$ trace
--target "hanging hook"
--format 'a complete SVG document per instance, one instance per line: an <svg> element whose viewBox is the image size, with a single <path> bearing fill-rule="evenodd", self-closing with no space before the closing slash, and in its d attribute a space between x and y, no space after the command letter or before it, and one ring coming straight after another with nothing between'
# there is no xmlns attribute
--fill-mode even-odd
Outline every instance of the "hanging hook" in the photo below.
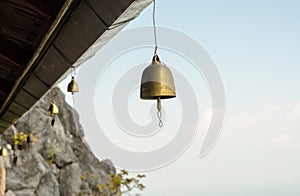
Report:
<svg viewBox="0 0 300 196"><path fill-rule="evenodd" d="M76 70L75 66L71 66L72 70L71 76L74 77L76 76Z"/></svg>

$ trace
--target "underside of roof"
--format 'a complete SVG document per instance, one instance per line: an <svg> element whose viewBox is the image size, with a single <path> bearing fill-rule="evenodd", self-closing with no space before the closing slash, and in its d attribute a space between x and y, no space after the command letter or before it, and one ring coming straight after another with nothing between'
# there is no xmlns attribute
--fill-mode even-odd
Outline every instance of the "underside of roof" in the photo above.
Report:
<svg viewBox="0 0 300 196"><path fill-rule="evenodd" d="M139 15L140 12L152 2L152 0L17 0L1 0L0 3L0 133L4 131L13 124L27 111L73 66L78 66L91 57L106 43L130 21Z"/></svg>

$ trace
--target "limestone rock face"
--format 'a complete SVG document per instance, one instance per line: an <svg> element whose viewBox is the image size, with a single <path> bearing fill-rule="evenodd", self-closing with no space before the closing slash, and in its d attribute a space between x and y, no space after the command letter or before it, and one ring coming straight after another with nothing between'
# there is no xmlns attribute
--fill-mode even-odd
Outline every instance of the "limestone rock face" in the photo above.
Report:
<svg viewBox="0 0 300 196"><path fill-rule="evenodd" d="M46 95L26 114L13 126L4 132L0 137L0 145L9 144L14 147L14 155L11 155L11 167L7 169L6 191L17 196L67 196L92 195L98 184L103 184L110 179L109 174L117 172L109 160L105 160L99 161L91 151L84 140L84 133L79 121L79 115L65 101L65 96L58 88L54 88ZM13 135L20 131L33 136L32 140L37 140L33 143L27 142L20 146L14 146ZM48 113L49 104L53 98L59 109L59 114L55 116L55 125L51 126L52 117Z"/></svg>

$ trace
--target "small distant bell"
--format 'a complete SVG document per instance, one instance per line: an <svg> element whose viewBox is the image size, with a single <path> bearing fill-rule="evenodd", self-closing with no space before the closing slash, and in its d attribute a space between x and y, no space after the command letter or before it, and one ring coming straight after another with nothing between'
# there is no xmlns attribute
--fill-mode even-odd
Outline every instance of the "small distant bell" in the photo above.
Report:
<svg viewBox="0 0 300 196"><path fill-rule="evenodd" d="M7 154L7 151L5 147L2 147L0 151L0 156L4 156L2 157L7 156L8 152Z"/></svg>
<svg viewBox="0 0 300 196"><path fill-rule="evenodd" d="M52 100L48 110L48 113L52 116L53 116L59 113L59 110L57 106L56 105L54 100Z"/></svg>
<svg viewBox="0 0 300 196"><path fill-rule="evenodd" d="M141 99L167 99L176 97L176 93L175 86L172 74L168 67L161 62L160 61L158 55L155 54L152 60L152 62L143 72L141 81L140 96Z"/></svg>
<svg viewBox="0 0 300 196"><path fill-rule="evenodd" d="M73 95L75 92L79 92L79 87L76 81L75 80L74 76L72 76L72 78L69 84L68 85L67 91L72 93Z"/></svg>

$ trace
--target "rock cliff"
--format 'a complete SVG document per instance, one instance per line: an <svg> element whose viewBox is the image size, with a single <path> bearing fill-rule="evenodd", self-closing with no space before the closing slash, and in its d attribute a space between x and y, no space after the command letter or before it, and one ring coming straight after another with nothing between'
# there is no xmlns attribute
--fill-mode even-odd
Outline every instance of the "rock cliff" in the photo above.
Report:
<svg viewBox="0 0 300 196"><path fill-rule="evenodd" d="M7 168L6 187L6 191L11 191L18 196L66 196L91 195L97 188L97 184L103 184L110 179L109 174L117 172L109 160L105 160L99 161L90 150L84 140L84 132L79 122L79 115L65 101L65 96L58 88L54 88L48 93L26 114L13 126L4 132L0 138L0 145L9 144L13 146L15 150L11 155L11 166ZM51 126L52 117L48 113L50 102L54 98L59 109L59 113L55 118L55 125ZM13 136L22 131L27 135L31 135L23 145L15 146Z"/></svg>

